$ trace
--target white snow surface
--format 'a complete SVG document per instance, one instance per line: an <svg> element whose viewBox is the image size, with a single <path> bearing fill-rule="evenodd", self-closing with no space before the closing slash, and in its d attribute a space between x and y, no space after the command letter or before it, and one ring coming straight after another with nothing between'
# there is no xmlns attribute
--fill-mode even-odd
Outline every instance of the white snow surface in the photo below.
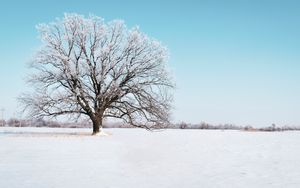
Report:
<svg viewBox="0 0 300 188"><path fill-rule="evenodd" d="M14 128L0 127L0 188L117 188L212 188L216 187L233 188L252 188L300 187L300 132L255 132L208 130L168 130L153 132L140 129L104 129L110 136L90 136L91 129L62 129L40 128Z"/></svg>

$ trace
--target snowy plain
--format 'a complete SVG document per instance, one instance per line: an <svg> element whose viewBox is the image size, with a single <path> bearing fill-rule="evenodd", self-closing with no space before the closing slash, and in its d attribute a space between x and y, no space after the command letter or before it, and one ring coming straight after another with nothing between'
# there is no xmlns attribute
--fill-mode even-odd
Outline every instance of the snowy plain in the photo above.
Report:
<svg viewBox="0 0 300 188"><path fill-rule="evenodd" d="M168 130L153 132L140 129L104 129L112 135L103 137L90 137L91 129L64 129L42 128L16 128L0 127L0 188L7 188L112 188L198 188L202 187L206 188L217 187L231 188L282 187L286 188L293 187L300 187L300 132L255 132L208 130Z"/></svg>

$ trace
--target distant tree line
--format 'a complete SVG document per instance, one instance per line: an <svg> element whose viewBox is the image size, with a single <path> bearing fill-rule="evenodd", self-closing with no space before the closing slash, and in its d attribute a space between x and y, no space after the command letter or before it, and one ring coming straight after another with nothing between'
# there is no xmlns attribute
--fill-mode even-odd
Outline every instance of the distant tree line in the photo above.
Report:
<svg viewBox="0 0 300 188"><path fill-rule="evenodd" d="M0 120L0 128L1 126L8 127L42 127L61 128L91 128L92 126L92 122L88 121L70 122L62 122L50 120L40 119L33 119L27 120L29 119L22 119L12 118L8 120ZM104 128L132 128L135 127L128 124L124 124L119 122L111 122L109 123L104 123Z"/></svg>
<svg viewBox="0 0 300 188"><path fill-rule="evenodd" d="M232 124L221 124L215 125L204 122L198 124L194 124L183 122L179 123L171 124L167 127L170 129L195 129L218 130L232 130L255 131L289 131L300 130L300 126L282 126L280 127L273 124L270 126L260 128L256 128L251 126L239 126ZM73 123L67 122L59 122L57 121L40 119L28 120L13 118L6 120L0 120L0 126L15 127L41 127L64 128L91 128L93 123L88 121L72 122ZM132 125L119 122L104 122L103 127L106 128L135 128Z"/></svg>
<svg viewBox="0 0 300 188"><path fill-rule="evenodd" d="M253 127L248 125L246 126L239 126L232 124L222 124L214 125L203 122L202 122L198 124L194 124L182 122L180 123L170 125L169 129L170 128L177 129L199 129L218 130L234 130L253 131L283 131L300 130L300 126L290 126L286 125L286 126L279 127L274 124L273 124L270 126L258 128Z"/></svg>
<svg viewBox="0 0 300 188"><path fill-rule="evenodd" d="M4 120L0 120L0 126L17 127L44 127L63 128L78 128L91 127L90 123L76 122L78 123L70 123L54 121L41 119L34 119L32 120L12 118L6 121Z"/></svg>
<svg viewBox="0 0 300 188"><path fill-rule="evenodd" d="M232 124L224 124L214 125L203 122L202 122L198 124L194 124L182 122L180 123L174 124L170 126L170 128L179 129L213 129L211 130L215 129L232 130L239 130L243 128L244 127L234 125Z"/></svg>

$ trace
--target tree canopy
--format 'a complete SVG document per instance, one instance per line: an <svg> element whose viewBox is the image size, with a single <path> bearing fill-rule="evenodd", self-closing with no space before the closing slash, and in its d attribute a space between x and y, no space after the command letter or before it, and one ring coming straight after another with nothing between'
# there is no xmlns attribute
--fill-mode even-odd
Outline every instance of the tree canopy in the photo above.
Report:
<svg viewBox="0 0 300 188"><path fill-rule="evenodd" d="M150 129L164 127L169 121L172 98L172 90L174 86L167 68L168 53L167 48L158 41L141 32L138 27L128 29L122 20L116 20L106 23L102 18L95 16L86 17L76 14L65 14L64 18L48 24L41 24L37 26L43 44L41 48L35 55L31 63L34 72L27 81L35 88L32 93L23 94L20 98L28 114L35 117L43 117L47 116L54 117L63 115L79 118L83 115L88 116L93 124L93 133L97 134L102 126L103 118L118 118L134 126Z"/></svg>

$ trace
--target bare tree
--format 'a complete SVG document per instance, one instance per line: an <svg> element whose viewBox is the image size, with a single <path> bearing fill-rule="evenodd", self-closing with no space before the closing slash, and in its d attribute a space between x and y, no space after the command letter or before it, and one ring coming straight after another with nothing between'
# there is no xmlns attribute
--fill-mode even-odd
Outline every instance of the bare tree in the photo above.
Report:
<svg viewBox="0 0 300 188"><path fill-rule="evenodd" d="M54 117L64 115L77 118L84 114L89 117L93 124L93 134L99 133L102 127L103 118L119 118L134 126L149 129L162 127L168 124L172 98L171 92L173 85L166 67L167 55L167 50L160 42L145 35L136 27L128 29L122 21L117 20L106 23L101 18L94 16L85 17L77 14L65 14L64 18L49 24L39 24L38 28L43 45L34 58L31 64L35 71L30 77L29 82L36 89L30 94L24 94L19 98L30 115L38 118L48 116Z"/></svg>
<svg viewBox="0 0 300 188"><path fill-rule="evenodd" d="M0 109L1 115L1 120L0 118L1 122L1 125L4 126L5 124L4 113L5 109L3 108Z"/></svg>

